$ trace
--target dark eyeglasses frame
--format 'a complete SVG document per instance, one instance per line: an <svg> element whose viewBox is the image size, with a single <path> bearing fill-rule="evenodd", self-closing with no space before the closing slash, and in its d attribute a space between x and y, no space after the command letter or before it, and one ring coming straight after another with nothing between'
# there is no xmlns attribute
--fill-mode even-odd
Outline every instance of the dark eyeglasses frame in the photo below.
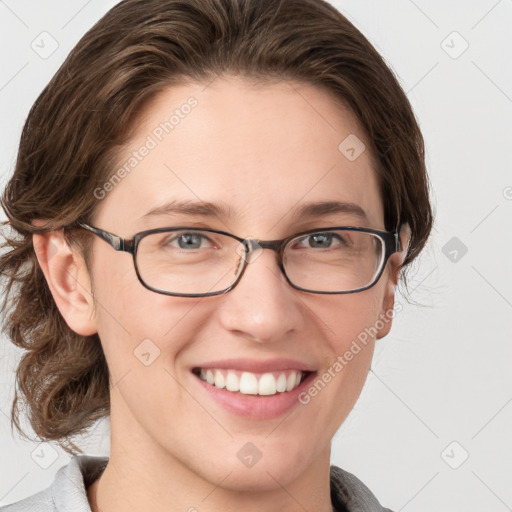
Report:
<svg viewBox="0 0 512 512"><path fill-rule="evenodd" d="M194 297L213 296L226 293L235 287L241 279L246 269L249 255L255 248L270 249L278 253L278 266L288 282L293 288L310 293L323 294L345 294L359 292L370 288L378 282L391 255L402 250L402 246L398 231L390 232L367 228L347 226L313 229L294 234L284 239L276 240L269 240L245 239L224 231L207 228L184 226L168 228L157 228L136 233L131 239L125 239L117 235L79 221L78 226L96 235L106 242L117 251L131 253L137 277L141 284L146 288L154 292L171 296ZM137 251L140 241L146 236L157 233L178 231L189 230L217 233L228 236L240 242L245 247L246 253L241 259L243 267L234 283L226 289L216 292L197 294L187 294L168 292L154 288L144 282L139 272L136 259ZM294 239L313 233L321 233L338 230L355 231L375 235L383 241L385 251L381 268L372 282L367 286L352 290L338 292L326 291L314 291L302 288L291 282L285 271L282 258L286 245Z"/></svg>

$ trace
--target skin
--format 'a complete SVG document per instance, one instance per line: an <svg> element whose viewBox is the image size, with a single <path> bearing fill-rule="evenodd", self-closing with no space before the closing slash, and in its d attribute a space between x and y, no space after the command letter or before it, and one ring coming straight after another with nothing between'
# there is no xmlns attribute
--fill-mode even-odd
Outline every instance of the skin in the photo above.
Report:
<svg viewBox="0 0 512 512"><path fill-rule="evenodd" d="M34 236L35 250L57 304L69 326L79 334L99 334L111 374L111 450L109 463L102 476L87 491L92 510L215 511L260 511L331 510L329 476L331 440L357 400L369 371L375 340L389 333L390 321L309 404L296 407L290 415L270 420L256 420L235 416L205 396L189 368L203 362L231 357L244 357L262 360L288 356L315 366L320 376L346 351L358 334L392 308L399 265L404 254L393 255L377 285L365 291L346 295L321 295L294 290L280 273L274 251L264 250L251 262L238 286L224 295L202 298L164 296L143 288L135 276L131 255L114 251L108 244L94 236L91 269L87 269L79 252L65 243L61 231ZM350 133L365 141L365 137L354 115L325 90L296 82L270 83L256 87L240 77L222 76L209 85L191 83L168 88L151 103L140 120L137 132L120 154L120 165L143 144L154 128L193 95L199 103L97 206L93 225L127 238L142 230L185 223L224 230L242 236L268 240L282 238L307 229L347 225L384 229L383 207L369 149L350 162L337 148ZM175 199L229 202L233 215L230 219L162 215L145 221L140 218L149 210ZM366 212L367 220L345 213L297 221L292 210L305 201L337 200L354 202ZM144 366L134 355L135 348L148 337L161 352L150 366ZM249 469L240 462L236 453L250 441L263 453L260 461Z"/></svg>

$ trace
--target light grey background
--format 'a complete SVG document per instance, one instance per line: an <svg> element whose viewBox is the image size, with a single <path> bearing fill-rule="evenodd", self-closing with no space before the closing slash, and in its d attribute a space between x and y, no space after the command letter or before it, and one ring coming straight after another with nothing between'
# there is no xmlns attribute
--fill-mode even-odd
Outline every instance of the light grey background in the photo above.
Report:
<svg viewBox="0 0 512 512"><path fill-rule="evenodd" d="M412 103L426 139L428 165L434 192L436 225L432 240L412 275L411 298L422 305L411 305L399 297L404 309L396 318L391 334L379 342L372 369L357 405L334 439L332 462L356 474L372 489L382 503L396 511L465 512L501 512L512 508L512 324L512 172L510 150L512 139L512 1L372 0L348 0L332 2L369 38L396 72ZM0 0L0 186L12 171L20 132L30 106L76 42L115 1ZM24 442L11 435L8 418L18 354L5 339L0 346L0 506L14 502L49 485L57 469L69 461L69 456L53 445ZM108 421L103 421L81 445L90 454L109 454Z"/></svg>

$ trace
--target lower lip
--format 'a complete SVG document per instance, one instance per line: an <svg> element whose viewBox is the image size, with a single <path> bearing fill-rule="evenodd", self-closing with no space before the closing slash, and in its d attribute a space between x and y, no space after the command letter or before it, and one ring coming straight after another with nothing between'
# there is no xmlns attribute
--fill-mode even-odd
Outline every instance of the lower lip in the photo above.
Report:
<svg viewBox="0 0 512 512"><path fill-rule="evenodd" d="M197 375L193 374L194 377L210 397L230 412L243 417L262 420L276 418L286 413L299 404L299 395L307 389L315 378L316 372L311 372L294 390L265 396L257 395L248 395L237 392L228 391L224 388L218 388L202 380Z"/></svg>

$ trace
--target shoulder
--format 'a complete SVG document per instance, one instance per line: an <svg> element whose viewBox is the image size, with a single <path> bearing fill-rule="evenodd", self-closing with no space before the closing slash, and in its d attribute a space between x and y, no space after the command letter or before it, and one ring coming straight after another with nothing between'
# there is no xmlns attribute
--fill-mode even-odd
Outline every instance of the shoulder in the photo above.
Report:
<svg viewBox="0 0 512 512"><path fill-rule="evenodd" d="M331 492L331 500L337 512L393 512L389 509L382 507L372 492L354 475L336 466L331 465L330 470Z"/></svg>
<svg viewBox="0 0 512 512"><path fill-rule="evenodd" d="M52 483L49 487L20 501L1 508L1 512L90 512L86 491L86 487L96 479L105 467L108 461L108 457L101 457L85 455L79 455L72 458L69 463L58 470Z"/></svg>

